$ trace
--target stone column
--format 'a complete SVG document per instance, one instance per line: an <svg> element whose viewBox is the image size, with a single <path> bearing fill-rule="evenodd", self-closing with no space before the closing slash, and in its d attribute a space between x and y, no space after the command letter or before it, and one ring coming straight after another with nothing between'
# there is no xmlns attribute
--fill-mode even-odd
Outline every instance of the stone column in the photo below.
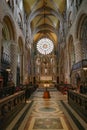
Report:
<svg viewBox="0 0 87 130"><path fill-rule="evenodd" d="M28 65L27 56L27 52L26 51L28 50L24 51L23 60L23 84L27 83L28 75Z"/></svg>
<svg viewBox="0 0 87 130"><path fill-rule="evenodd" d="M16 86L16 82L17 70L17 47L16 43L11 43L10 47L11 61L11 70L13 77L13 82Z"/></svg>
<svg viewBox="0 0 87 130"><path fill-rule="evenodd" d="M66 56L65 63L66 63L65 66L65 72L66 78L68 83L71 83L70 77L70 73L71 69L69 63L69 56L68 43L67 44L67 45L65 49L65 58Z"/></svg>
<svg viewBox="0 0 87 130"><path fill-rule="evenodd" d="M30 81L33 82L33 53L34 52L30 51Z"/></svg>
<svg viewBox="0 0 87 130"><path fill-rule="evenodd" d="M81 42L78 40L76 40L74 46L75 44L75 57L76 63L82 60L82 49Z"/></svg>
<svg viewBox="0 0 87 130"><path fill-rule="evenodd" d="M24 84L29 82L29 65L28 67L29 61L27 57L27 53L25 52L24 52L23 57L23 82ZM27 51L27 50L26 49L26 51Z"/></svg>
<svg viewBox="0 0 87 130"><path fill-rule="evenodd" d="M2 24L0 22L0 76L1 74L1 49L2 37Z"/></svg>
<svg viewBox="0 0 87 130"><path fill-rule="evenodd" d="M30 78L31 70L30 71L31 64L30 61L31 63L30 59L31 61L30 57L31 58L29 53L28 60L28 82L30 82Z"/></svg>
<svg viewBox="0 0 87 130"><path fill-rule="evenodd" d="M23 84L23 54L20 54L20 84Z"/></svg>

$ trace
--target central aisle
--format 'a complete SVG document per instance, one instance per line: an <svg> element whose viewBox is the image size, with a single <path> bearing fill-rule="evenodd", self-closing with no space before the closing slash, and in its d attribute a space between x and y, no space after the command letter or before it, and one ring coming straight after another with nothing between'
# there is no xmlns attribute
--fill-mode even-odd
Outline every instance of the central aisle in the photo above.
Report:
<svg viewBox="0 0 87 130"><path fill-rule="evenodd" d="M66 117L63 112L61 104L61 100L66 101L67 101L67 96L65 95L63 95L55 89L52 90L51 88L50 92L51 98L47 99L44 99L43 96L43 92L44 94L43 90L39 89L38 89L31 98L32 101L33 99L33 104L28 113L27 112L27 117L26 117L27 119L25 120L26 124L24 128L22 127L24 126L23 123L20 127L21 130L23 129L26 130L72 130L68 121Z"/></svg>

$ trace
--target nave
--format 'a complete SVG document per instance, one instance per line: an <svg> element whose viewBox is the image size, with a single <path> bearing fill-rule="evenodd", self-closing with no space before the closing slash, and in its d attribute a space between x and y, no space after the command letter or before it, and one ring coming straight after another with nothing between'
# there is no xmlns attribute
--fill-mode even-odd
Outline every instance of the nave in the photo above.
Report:
<svg viewBox="0 0 87 130"><path fill-rule="evenodd" d="M64 95L60 92L55 89L57 88L49 88L50 96L50 98L43 98L44 93L44 89L42 88L38 88L31 96L26 102L25 106L23 108L11 122L7 127L6 130L86 130L87 126L87 125L79 116L68 104L67 99L67 95Z"/></svg>
<svg viewBox="0 0 87 130"><path fill-rule="evenodd" d="M87 0L0 0L0 130L62 130L87 130ZM49 87L52 86L56 86L56 88L51 88L45 93L43 88L37 88L40 87ZM68 94L66 92L68 89Z"/></svg>

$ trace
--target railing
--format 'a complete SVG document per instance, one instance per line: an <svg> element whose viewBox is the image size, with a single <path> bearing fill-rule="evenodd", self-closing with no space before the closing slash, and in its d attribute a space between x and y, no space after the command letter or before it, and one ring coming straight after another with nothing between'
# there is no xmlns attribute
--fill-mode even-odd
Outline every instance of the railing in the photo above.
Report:
<svg viewBox="0 0 87 130"><path fill-rule="evenodd" d="M13 86L11 87L6 87L0 88L0 99L13 94L15 93L15 87Z"/></svg>
<svg viewBox="0 0 87 130"><path fill-rule="evenodd" d="M71 90L68 90L68 102L73 109L87 122L87 95L86 94L82 94L75 92Z"/></svg>
<svg viewBox="0 0 87 130"><path fill-rule="evenodd" d="M14 94L4 98L1 100L0 101L0 129L4 129L4 128L11 116L13 116L15 113L15 109L17 112L19 108L20 110L20 106L21 108L25 102L25 92L23 91L19 91L21 92L18 92Z"/></svg>
<svg viewBox="0 0 87 130"><path fill-rule="evenodd" d="M32 94L36 89L38 87L35 85L26 85L25 88L25 99L27 100Z"/></svg>
<svg viewBox="0 0 87 130"><path fill-rule="evenodd" d="M22 109L25 104L27 99L30 98L30 97L36 89L38 87L35 85L36 86L32 85L21 85L17 87L9 87L1 89L0 90L0 97L1 95L0 101L0 130L2 129L3 130L4 130L10 119L14 118L15 115Z"/></svg>
<svg viewBox="0 0 87 130"><path fill-rule="evenodd" d="M59 91L64 94L68 93L67 92L67 90L72 89L72 90L76 88L73 88L71 84L67 84L61 83L63 84L55 84L55 86L58 90Z"/></svg>
<svg viewBox="0 0 87 130"><path fill-rule="evenodd" d="M0 88L0 99L2 99L9 96L14 94L15 93L23 90L24 92L25 90L25 99L28 99L36 89L38 87L35 85L18 85L20 86L15 86L17 87L13 86Z"/></svg>

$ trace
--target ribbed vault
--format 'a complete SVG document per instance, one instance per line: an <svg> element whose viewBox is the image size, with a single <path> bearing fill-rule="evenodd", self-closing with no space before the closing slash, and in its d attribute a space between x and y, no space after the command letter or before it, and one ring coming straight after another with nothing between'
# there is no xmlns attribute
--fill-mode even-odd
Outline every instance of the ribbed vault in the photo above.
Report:
<svg viewBox="0 0 87 130"><path fill-rule="evenodd" d="M35 42L44 37L49 37L49 39L54 39L52 40L56 42L54 43L58 43L58 28L61 22L62 25L63 23L63 13L65 9L66 1L67 0L24 0L24 7L27 15L28 21L28 26L31 32L30 33L31 36L29 37L32 37L34 43Z"/></svg>

